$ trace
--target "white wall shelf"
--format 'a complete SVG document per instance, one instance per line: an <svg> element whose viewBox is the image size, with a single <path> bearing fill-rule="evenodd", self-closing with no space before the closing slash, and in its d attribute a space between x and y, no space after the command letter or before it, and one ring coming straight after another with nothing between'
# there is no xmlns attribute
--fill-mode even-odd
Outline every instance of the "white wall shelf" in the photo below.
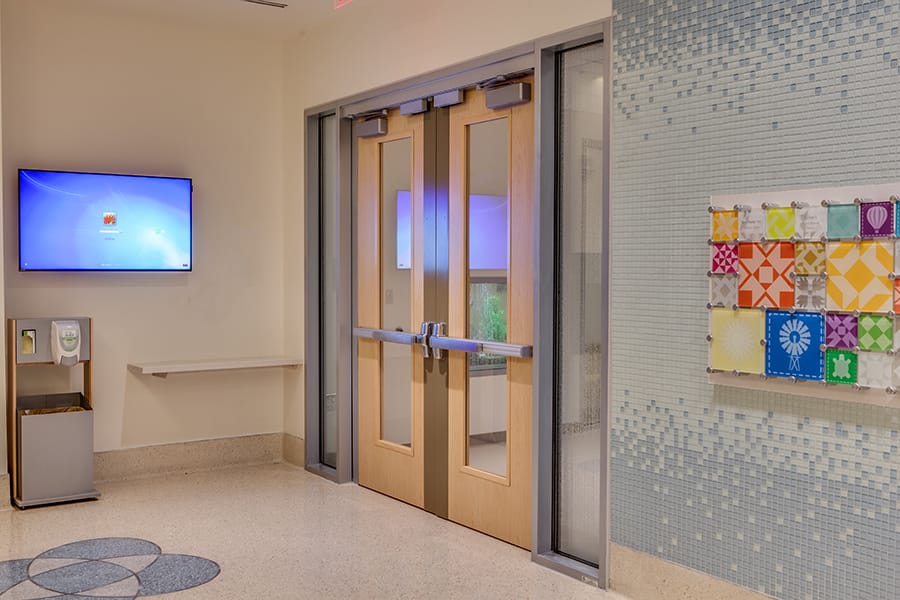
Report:
<svg viewBox="0 0 900 600"><path fill-rule="evenodd" d="M278 356L274 357L257 357L205 360L189 360L133 363L128 364L128 368L140 375L149 375L164 378L173 373L193 373L198 372L285 367L295 368L302 364L301 360L295 357Z"/></svg>

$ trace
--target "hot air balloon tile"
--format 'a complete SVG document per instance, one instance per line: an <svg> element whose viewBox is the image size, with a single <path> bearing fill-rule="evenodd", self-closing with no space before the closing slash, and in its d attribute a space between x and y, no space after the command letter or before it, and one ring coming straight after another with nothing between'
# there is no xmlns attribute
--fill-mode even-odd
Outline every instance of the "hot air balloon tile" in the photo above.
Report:
<svg viewBox="0 0 900 600"><path fill-rule="evenodd" d="M766 324L765 374L770 376L811 380L822 380L824 376L824 354L822 349L825 339L824 316L820 313L777 311L766 311Z"/></svg>
<svg viewBox="0 0 900 600"><path fill-rule="evenodd" d="M893 235L894 225L894 204L891 202L872 202L870 203L863 203L860 208L860 237L867 238L888 237Z"/></svg>
<svg viewBox="0 0 900 600"><path fill-rule="evenodd" d="M836 384L844 384L851 385L857 383L858 369L858 356L853 352L848 350L832 349L827 349L825 357L825 369L826 373L825 378L826 382Z"/></svg>

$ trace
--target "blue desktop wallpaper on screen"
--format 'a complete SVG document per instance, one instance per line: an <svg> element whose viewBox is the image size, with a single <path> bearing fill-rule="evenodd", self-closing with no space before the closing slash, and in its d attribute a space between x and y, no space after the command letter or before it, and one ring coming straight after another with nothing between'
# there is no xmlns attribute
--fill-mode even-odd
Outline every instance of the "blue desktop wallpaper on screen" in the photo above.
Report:
<svg viewBox="0 0 900 600"><path fill-rule="evenodd" d="M19 180L19 194L20 270L191 270L191 180L183 179L21 170Z"/></svg>

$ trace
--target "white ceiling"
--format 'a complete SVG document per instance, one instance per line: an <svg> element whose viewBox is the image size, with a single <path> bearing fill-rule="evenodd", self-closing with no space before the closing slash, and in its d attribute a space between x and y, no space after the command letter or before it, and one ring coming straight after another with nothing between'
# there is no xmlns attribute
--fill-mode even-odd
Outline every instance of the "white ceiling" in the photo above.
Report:
<svg viewBox="0 0 900 600"><path fill-rule="evenodd" d="M286 9L253 4L238 0L86 0L92 4L114 13L126 13L141 16L175 20L195 24L199 23L215 28L245 31L252 34L270 36L285 39L322 24L358 8L357 5L373 0L358 0L335 11L334 0L275 0L289 5Z"/></svg>

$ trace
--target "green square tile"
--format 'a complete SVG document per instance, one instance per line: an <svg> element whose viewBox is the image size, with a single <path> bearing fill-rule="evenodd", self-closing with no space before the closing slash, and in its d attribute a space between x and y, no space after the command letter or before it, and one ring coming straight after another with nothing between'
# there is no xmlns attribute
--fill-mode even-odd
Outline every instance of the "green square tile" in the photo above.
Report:
<svg viewBox="0 0 900 600"><path fill-rule="evenodd" d="M826 363L826 382L837 384L853 384L857 383L858 365L857 355L853 352L847 350L835 349L827 349L825 357Z"/></svg>
<svg viewBox="0 0 900 600"><path fill-rule="evenodd" d="M887 316L877 315L860 315L858 323L858 345L861 350L865 350L886 352L893 349L893 322L891 318Z"/></svg>
<svg viewBox="0 0 900 600"><path fill-rule="evenodd" d="M856 204L848 204L844 205L832 205L827 207L827 237L831 239L849 239L859 235L860 231L859 208Z"/></svg>

